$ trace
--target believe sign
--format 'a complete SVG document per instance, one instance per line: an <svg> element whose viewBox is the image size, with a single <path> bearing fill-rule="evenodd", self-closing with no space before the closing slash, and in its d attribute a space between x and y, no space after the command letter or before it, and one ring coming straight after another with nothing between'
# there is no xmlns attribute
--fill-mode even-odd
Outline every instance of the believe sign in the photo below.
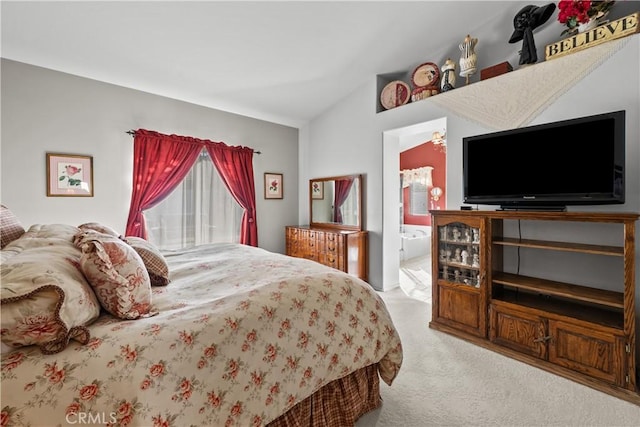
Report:
<svg viewBox="0 0 640 427"><path fill-rule="evenodd" d="M639 19L640 11L630 15L602 25L585 32L546 46L545 51L545 59L547 60L563 56L567 54L579 51L605 42L623 37L640 32Z"/></svg>

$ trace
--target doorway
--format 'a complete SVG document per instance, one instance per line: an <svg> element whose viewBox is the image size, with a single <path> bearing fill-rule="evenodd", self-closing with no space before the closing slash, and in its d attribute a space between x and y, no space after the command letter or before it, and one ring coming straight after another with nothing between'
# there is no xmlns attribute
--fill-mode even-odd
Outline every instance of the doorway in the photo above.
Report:
<svg viewBox="0 0 640 427"><path fill-rule="evenodd" d="M383 132L383 291L392 289L399 286L411 297L427 302L431 301L431 231L429 209L446 209L446 117L427 122Z"/></svg>

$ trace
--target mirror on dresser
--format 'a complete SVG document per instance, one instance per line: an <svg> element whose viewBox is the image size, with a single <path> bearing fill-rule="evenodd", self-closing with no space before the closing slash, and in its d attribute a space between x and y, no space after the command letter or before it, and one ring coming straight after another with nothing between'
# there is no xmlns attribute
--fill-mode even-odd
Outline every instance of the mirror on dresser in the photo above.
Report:
<svg viewBox="0 0 640 427"><path fill-rule="evenodd" d="M310 210L310 225L313 226L346 230L362 231L362 175L345 175L340 176L311 179L309 188Z"/></svg>

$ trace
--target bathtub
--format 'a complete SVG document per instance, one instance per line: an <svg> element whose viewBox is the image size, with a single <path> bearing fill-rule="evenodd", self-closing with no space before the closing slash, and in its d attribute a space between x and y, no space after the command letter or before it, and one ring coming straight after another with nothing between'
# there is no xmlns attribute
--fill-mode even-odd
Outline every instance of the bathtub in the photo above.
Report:
<svg viewBox="0 0 640 427"><path fill-rule="evenodd" d="M413 258L427 256L430 252L431 238L431 227L427 226L409 225L403 225L400 234L401 239L400 246L400 261L406 261Z"/></svg>

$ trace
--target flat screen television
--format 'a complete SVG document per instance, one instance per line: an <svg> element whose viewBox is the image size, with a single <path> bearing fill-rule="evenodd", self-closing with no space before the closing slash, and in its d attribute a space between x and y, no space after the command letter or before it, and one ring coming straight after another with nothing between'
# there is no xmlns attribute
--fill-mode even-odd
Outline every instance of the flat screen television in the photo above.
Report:
<svg viewBox="0 0 640 427"><path fill-rule="evenodd" d="M463 188L464 204L498 205L503 209L540 209L563 210L570 205L587 205L620 204L625 202L625 111L616 111L601 114L473 136L463 137Z"/></svg>

